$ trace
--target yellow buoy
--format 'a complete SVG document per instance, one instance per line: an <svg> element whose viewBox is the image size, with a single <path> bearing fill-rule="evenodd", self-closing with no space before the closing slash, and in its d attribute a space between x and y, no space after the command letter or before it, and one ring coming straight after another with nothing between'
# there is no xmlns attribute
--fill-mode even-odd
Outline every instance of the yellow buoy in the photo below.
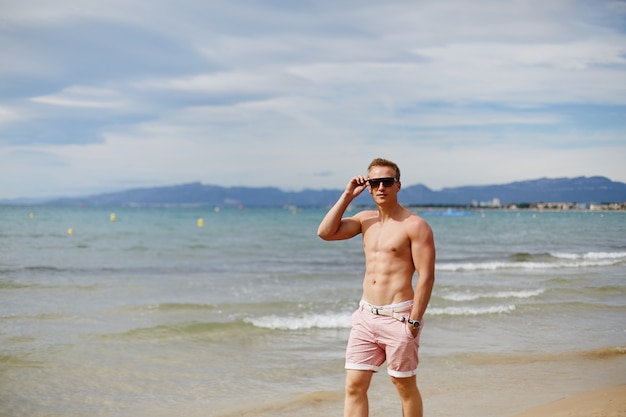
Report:
<svg viewBox="0 0 626 417"><path fill-rule="evenodd" d="M73 233L73 228L68 228L67 233L68 235L72 235Z"/></svg>
<svg viewBox="0 0 626 417"><path fill-rule="evenodd" d="M204 225L204 220L202 218L198 218L197 222L197 226L199 227L203 227Z"/></svg>
<svg viewBox="0 0 626 417"><path fill-rule="evenodd" d="M110 217L110 222L114 222L116 221L116 217L115 213L111 213L109 219Z"/></svg>
<svg viewBox="0 0 626 417"><path fill-rule="evenodd" d="M34 218L35 215L34 212L30 212L29 215L29 216L31 219Z"/></svg>

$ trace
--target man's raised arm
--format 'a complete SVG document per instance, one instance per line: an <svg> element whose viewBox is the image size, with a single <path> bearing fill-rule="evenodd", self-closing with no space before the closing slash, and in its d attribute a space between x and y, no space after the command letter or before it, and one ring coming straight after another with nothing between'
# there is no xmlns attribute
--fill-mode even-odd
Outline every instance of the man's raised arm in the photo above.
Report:
<svg viewBox="0 0 626 417"><path fill-rule="evenodd" d="M356 176L349 182L344 191L337 201L330 209L321 222L318 228L317 235L324 240L340 240L352 238L361 232L361 223L357 217L342 218L351 201L356 197L367 187L367 179L363 176Z"/></svg>

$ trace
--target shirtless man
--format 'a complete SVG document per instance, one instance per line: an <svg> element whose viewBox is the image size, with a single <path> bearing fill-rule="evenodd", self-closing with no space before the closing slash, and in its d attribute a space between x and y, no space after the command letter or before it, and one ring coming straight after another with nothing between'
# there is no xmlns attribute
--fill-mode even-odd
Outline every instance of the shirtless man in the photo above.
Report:
<svg viewBox="0 0 626 417"><path fill-rule="evenodd" d="M367 417L369 412L367 392L374 373L386 359L388 372L401 398L403 417L423 417L422 399L416 381L419 341L422 319L430 299L434 281L435 248L432 230L424 220L398 203L397 194L401 188L399 168L394 162L379 158L373 160L368 168L367 177L359 175L352 178L343 193L321 222L318 229L318 236L325 240L337 240L348 239L362 233L366 269L363 284L363 294L359 309L352 316L352 327L346 353L346 372L344 417ZM351 217L343 217L348 205L367 187L378 209L362 211ZM415 272L418 278L414 291L412 281Z"/></svg>

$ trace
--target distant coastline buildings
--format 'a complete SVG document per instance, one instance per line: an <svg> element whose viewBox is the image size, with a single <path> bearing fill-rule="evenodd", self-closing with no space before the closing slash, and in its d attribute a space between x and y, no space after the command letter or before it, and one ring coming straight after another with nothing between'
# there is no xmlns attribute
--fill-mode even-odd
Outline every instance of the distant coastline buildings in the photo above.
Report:
<svg viewBox="0 0 626 417"><path fill-rule="evenodd" d="M548 202L520 204L502 204L500 198L494 198L489 201L480 201L473 200L471 206L474 208L492 208L513 210L520 209L548 210L563 211L573 210L582 211L626 211L626 202L620 203L592 203L588 204L584 203L562 202Z"/></svg>

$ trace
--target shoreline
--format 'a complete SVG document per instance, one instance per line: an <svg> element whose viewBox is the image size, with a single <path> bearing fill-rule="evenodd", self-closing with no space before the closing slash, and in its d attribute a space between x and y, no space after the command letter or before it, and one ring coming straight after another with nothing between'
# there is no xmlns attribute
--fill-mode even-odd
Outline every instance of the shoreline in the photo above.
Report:
<svg viewBox="0 0 626 417"><path fill-rule="evenodd" d="M626 417L626 385L619 385L591 390L572 394L559 399L529 408L519 413L502 415L502 417ZM343 406L343 397L342 392L322 391L305 394L295 399L262 405L254 409L241 409L235 412L218 414L222 417L244 417L267 416L273 415L282 417L296 414L308 416L315 416L330 415L341 411ZM425 415L441 416L453 414L434 412L425 410ZM370 415L374 417L381 415L381 410L374 410ZM387 414L398 412L397 407L386 410Z"/></svg>
<svg viewBox="0 0 626 417"><path fill-rule="evenodd" d="M424 402L424 416L432 417L626 417L626 380L623 375L626 368L626 357L622 348L598 349L594 354L553 355L524 358L507 357L500 359L491 357L485 360L462 362L426 357L417 382ZM311 391L285 397L279 395L269 401L252 405L240 405L218 413L215 417L289 417L296 415L303 417L319 417L333 415L341 415L343 407L343 369L338 366L336 384L331 387L312 387ZM373 377L369 394L371 417L400 416L400 403L395 389L387 377L385 368L381 368L380 372Z"/></svg>
<svg viewBox="0 0 626 417"><path fill-rule="evenodd" d="M612 387L580 393L549 403L531 408L523 412L509 416L512 417L618 417L622 417L626 416L626 384Z"/></svg>

